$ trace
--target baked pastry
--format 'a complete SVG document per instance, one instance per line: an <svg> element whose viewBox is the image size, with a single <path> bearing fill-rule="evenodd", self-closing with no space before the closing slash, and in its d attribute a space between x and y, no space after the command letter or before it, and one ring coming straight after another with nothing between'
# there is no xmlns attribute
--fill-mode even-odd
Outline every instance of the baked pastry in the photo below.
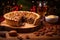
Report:
<svg viewBox="0 0 60 40"><path fill-rule="evenodd" d="M41 16L36 13L27 11L13 11L15 12L10 12L5 14L4 17L6 19L6 23L9 25L14 26L21 26L22 24L26 22L27 23L31 24L35 24L38 18L39 20L40 17Z"/></svg>
<svg viewBox="0 0 60 40"><path fill-rule="evenodd" d="M14 37L18 36L17 32L14 30L13 30L9 32L9 36L14 36Z"/></svg>

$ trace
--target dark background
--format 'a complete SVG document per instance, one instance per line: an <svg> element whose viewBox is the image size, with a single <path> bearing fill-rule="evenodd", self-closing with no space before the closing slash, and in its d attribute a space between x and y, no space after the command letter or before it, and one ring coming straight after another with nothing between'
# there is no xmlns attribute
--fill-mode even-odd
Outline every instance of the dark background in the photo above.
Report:
<svg viewBox="0 0 60 40"><path fill-rule="evenodd" d="M51 7L57 6L55 7L58 9L55 9L55 14L60 16L60 0L4 0L0 0L0 15L1 15L5 14L3 12L5 11L3 11L5 6L9 5L13 6L12 3L15 2L17 6L18 5L22 4L23 6L23 10L29 10L33 3L34 4L37 6L37 1L47 1L48 2L47 5ZM7 2L9 1L11 3L8 4ZM34 3L31 2L34 1ZM4 3L4 5L1 4Z"/></svg>

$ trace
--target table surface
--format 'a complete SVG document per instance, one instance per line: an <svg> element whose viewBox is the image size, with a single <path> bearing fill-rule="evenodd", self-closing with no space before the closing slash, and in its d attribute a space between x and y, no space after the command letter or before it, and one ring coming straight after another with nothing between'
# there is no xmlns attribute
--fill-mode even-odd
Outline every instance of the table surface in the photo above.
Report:
<svg viewBox="0 0 60 40"><path fill-rule="evenodd" d="M18 35L23 38L23 40L25 40L27 35L30 38L29 40L33 40L34 39L34 40L39 40L40 38L41 40L57 40L57 39L60 40L60 21L54 24L51 24L47 22L44 22L43 26L39 30L31 33L18 33ZM7 37L6 38L0 38L0 40L4 40L5 39L5 40L19 40L17 37L11 37L9 36L8 31L3 31L4 32L5 32ZM50 33L57 33L56 35L52 34L51 35L46 35ZM54 28L50 30L50 28ZM48 31L49 29L50 31ZM47 33L46 30L47 30ZM38 36L38 35L40 35ZM2 32L2 31L1 31ZM58 32L58 33L57 32ZM44 34L43 33L44 33ZM52 39L53 38L53 39Z"/></svg>

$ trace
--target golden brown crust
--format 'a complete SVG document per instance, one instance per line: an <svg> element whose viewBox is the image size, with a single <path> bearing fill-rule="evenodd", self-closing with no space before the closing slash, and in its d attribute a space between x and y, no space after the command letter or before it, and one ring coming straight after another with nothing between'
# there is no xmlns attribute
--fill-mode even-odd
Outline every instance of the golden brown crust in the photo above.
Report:
<svg viewBox="0 0 60 40"><path fill-rule="evenodd" d="M21 23L20 21L22 20L22 17L28 18L26 19L28 23L31 23L32 22L32 24L35 24L35 22L37 21L37 19L39 19L40 18L40 15L38 15L37 13L34 13L34 12L29 12L29 11L14 11L14 12L11 12L4 15L4 18L7 19L6 21L9 21L7 23L11 25L12 24L13 25L13 24L16 24L17 25ZM29 21L30 20L30 21ZM32 21L33 21L33 22ZM20 23L19 22L20 22Z"/></svg>

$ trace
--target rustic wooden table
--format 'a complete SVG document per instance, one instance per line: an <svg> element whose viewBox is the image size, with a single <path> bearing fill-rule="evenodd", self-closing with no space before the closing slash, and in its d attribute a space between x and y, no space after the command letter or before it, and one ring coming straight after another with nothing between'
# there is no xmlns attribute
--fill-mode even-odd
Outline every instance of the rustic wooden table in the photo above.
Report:
<svg viewBox="0 0 60 40"><path fill-rule="evenodd" d="M60 21L58 21L58 22L53 24L46 22L44 22L43 26L40 26L42 27L38 30L34 32L30 33L18 33L18 35L17 37L13 37L9 36L8 32L10 31L6 31L6 38L4 38L0 37L0 40L19 40L18 36L21 37L22 37L23 40L60 40ZM60 20L60 19L59 18L59 20ZM1 32L2 32L2 31L1 30ZM5 32L5 31L4 30L4 32Z"/></svg>

